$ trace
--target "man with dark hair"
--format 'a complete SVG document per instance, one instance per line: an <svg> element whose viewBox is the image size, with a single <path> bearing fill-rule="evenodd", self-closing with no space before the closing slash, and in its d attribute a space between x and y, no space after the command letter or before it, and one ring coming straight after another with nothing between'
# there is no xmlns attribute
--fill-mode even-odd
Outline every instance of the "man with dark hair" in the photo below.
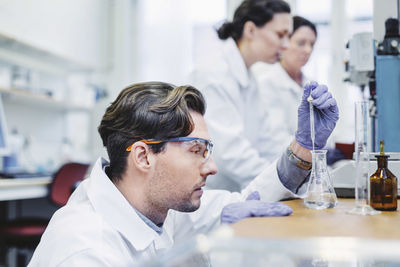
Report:
<svg viewBox="0 0 400 267"><path fill-rule="evenodd" d="M298 167L285 153L281 159L286 162L287 169L283 170L272 165L252 181L241 193L218 190L203 190L207 177L217 172L217 167L211 154L213 148L203 116L205 112L205 102L202 95L196 88L189 86L176 87L169 84L158 82L147 82L133 85L124 89L106 111L98 129L104 145L107 149L110 163L100 157L93 168L90 177L81 183L72 195L67 205L54 214L28 266L130 266L142 259L149 258L179 242L200 233L206 233L216 228L222 222L231 223L248 216L273 216L290 215L291 208L282 203L269 203L258 200L276 201L283 198L296 196L293 192L306 178L310 171ZM323 113L321 119L331 123L331 116L337 114L336 103L323 85L313 88L312 96L323 105L333 104L332 112ZM297 157L304 153L309 153L309 149L301 148ZM310 94L309 87L304 94Z"/></svg>

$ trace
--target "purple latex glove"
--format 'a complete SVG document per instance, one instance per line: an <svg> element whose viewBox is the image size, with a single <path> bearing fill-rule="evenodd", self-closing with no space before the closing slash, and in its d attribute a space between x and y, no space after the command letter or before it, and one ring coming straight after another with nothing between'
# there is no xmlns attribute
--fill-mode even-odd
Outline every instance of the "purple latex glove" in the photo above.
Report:
<svg viewBox="0 0 400 267"><path fill-rule="evenodd" d="M255 191L248 196L245 202L241 202L233 203L229 204L223 208L221 215L221 223L226 223L231 224L248 217L255 217L278 216L286 216L292 214L292 209L287 205L283 203L275 202L266 202L260 201L259 192Z"/></svg>
<svg viewBox="0 0 400 267"><path fill-rule="evenodd" d="M339 118L339 113L336 101L328 91L327 85L318 85L318 82L310 82L304 87L304 91L301 103L298 109L298 128L295 135L297 141L303 148L312 149L311 133L310 126L310 110L307 98L310 94L311 87L312 89L311 95L313 99L312 103L314 106L315 147L315 149L323 149L325 146L328 138L335 127L336 123Z"/></svg>

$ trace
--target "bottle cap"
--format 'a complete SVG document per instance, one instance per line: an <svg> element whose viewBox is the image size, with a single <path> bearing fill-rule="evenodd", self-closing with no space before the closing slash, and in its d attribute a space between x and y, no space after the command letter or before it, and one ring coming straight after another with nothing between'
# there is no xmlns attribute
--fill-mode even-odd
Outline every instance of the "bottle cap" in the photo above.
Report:
<svg viewBox="0 0 400 267"><path fill-rule="evenodd" d="M380 142L380 154L375 156L377 158L381 158L385 157L383 158L387 158L391 157L389 155L385 155L384 150L384 142L382 139Z"/></svg>

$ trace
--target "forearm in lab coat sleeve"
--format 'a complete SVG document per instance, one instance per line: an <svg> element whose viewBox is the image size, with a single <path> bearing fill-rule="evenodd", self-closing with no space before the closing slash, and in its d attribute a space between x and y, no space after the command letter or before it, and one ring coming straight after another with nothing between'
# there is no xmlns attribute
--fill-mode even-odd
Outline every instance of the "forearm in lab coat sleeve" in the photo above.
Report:
<svg viewBox="0 0 400 267"><path fill-rule="evenodd" d="M291 191L283 185L278 175L277 167L278 159L270 165L261 172L247 187L242 190L241 195L246 196L252 192L257 191L261 194L260 195L262 201L279 201L283 199L294 198L298 198L299 196Z"/></svg>
<svg viewBox="0 0 400 267"><path fill-rule="evenodd" d="M261 173L242 191L242 195L248 195L254 191L259 191L261 199L265 201L277 201L289 198L299 198L303 196L306 182L309 177L311 170L300 169L295 163L289 160L288 151L281 154L281 157L268 167Z"/></svg>

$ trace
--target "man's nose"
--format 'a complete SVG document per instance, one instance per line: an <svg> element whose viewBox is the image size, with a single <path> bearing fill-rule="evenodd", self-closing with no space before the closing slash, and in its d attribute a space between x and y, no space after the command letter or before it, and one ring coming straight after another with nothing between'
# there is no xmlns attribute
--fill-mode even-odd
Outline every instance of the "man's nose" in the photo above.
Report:
<svg viewBox="0 0 400 267"><path fill-rule="evenodd" d="M204 175L208 176L209 175L215 175L218 171L218 169L214 159L211 155L204 165L204 170L203 168Z"/></svg>

